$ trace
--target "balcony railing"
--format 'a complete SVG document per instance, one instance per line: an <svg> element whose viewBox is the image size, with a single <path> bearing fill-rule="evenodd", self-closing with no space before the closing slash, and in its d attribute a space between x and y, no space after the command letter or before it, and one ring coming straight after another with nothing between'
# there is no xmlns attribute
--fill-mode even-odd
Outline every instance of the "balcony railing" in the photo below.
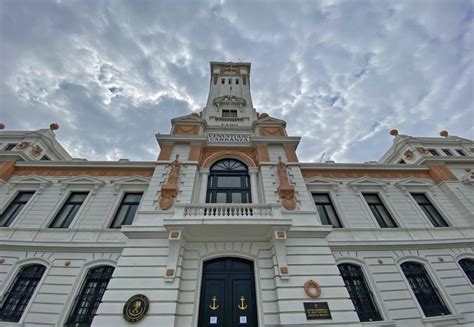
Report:
<svg viewBox="0 0 474 327"><path fill-rule="evenodd" d="M268 205L248 204L190 204L183 207L183 214L184 218L196 218L200 217L219 218L228 218L232 217L239 218L264 217L274 217L273 206Z"/></svg>

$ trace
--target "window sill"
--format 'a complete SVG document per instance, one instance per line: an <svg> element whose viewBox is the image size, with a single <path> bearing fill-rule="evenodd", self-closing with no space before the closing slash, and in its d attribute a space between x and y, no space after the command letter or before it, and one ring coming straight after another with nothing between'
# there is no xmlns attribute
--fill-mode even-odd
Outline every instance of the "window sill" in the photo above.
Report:
<svg viewBox="0 0 474 327"><path fill-rule="evenodd" d="M459 320L463 319L464 315L460 314L456 315L450 315L438 316L422 318L423 323L427 324L431 324L434 326L436 326L438 322L442 323L444 325L447 321L452 321L453 324L457 325Z"/></svg>
<svg viewBox="0 0 474 327"><path fill-rule="evenodd" d="M371 322L361 322L362 326L366 326L383 327L394 327L396 326L396 322L394 321L373 321Z"/></svg>

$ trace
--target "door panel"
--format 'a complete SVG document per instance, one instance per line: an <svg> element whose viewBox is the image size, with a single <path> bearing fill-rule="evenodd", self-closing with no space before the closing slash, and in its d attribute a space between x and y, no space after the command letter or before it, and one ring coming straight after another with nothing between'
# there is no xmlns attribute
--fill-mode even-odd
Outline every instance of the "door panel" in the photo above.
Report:
<svg viewBox="0 0 474 327"><path fill-rule="evenodd" d="M228 327L234 326L253 327L258 325L257 318L257 312L255 290L255 283L253 269L253 263L247 260L236 258L219 258L204 263L198 326L205 327L223 326Z"/></svg>

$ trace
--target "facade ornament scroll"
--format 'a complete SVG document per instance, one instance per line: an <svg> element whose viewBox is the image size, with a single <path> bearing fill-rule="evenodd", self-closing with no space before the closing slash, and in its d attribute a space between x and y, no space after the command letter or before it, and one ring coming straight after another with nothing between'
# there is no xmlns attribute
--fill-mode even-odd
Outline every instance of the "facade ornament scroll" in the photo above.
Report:
<svg viewBox="0 0 474 327"><path fill-rule="evenodd" d="M176 155L176 158L170 165L169 173L167 183L161 186L161 194L159 203L162 210L167 210L173 206L175 197L176 197L178 189L177 185L179 174L181 168L181 164L179 161L179 155Z"/></svg>
<svg viewBox="0 0 474 327"><path fill-rule="evenodd" d="M295 197L295 191L294 186L289 183L287 172L287 165L281 161L281 157L278 157L279 161L277 168L280 184L278 188L278 192L283 205L287 210L294 210L296 206Z"/></svg>
<svg viewBox="0 0 474 327"><path fill-rule="evenodd" d="M43 151L43 149L38 145L37 145L32 148L31 152L34 157L38 157Z"/></svg>
<svg viewBox="0 0 474 327"><path fill-rule="evenodd" d="M16 146L17 149L23 149L27 148L30 144L30 142L24 141L19 143Z"/></svg>

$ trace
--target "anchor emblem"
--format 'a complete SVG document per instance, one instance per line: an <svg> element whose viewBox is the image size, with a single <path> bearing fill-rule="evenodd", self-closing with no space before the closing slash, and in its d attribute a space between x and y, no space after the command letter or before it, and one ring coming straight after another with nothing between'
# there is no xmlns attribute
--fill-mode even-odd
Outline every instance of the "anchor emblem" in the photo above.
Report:
<svg viewBox="0 0 474 327"><path fill-rule="evenodd" d="M218 297L214 296L212 298L212 304L208 307L212 310L217 310L219 307L219 305L216 305L217 298Z"/></svg>
<svg viewBox="0 0 474 327"><path fill-rule="evenodd" d="M245 300L245 298L246 297L242 296L240 298L240 305L238 305L238 308L243 311L243 310L247 309L247 305L244 304Z"/></svg>

